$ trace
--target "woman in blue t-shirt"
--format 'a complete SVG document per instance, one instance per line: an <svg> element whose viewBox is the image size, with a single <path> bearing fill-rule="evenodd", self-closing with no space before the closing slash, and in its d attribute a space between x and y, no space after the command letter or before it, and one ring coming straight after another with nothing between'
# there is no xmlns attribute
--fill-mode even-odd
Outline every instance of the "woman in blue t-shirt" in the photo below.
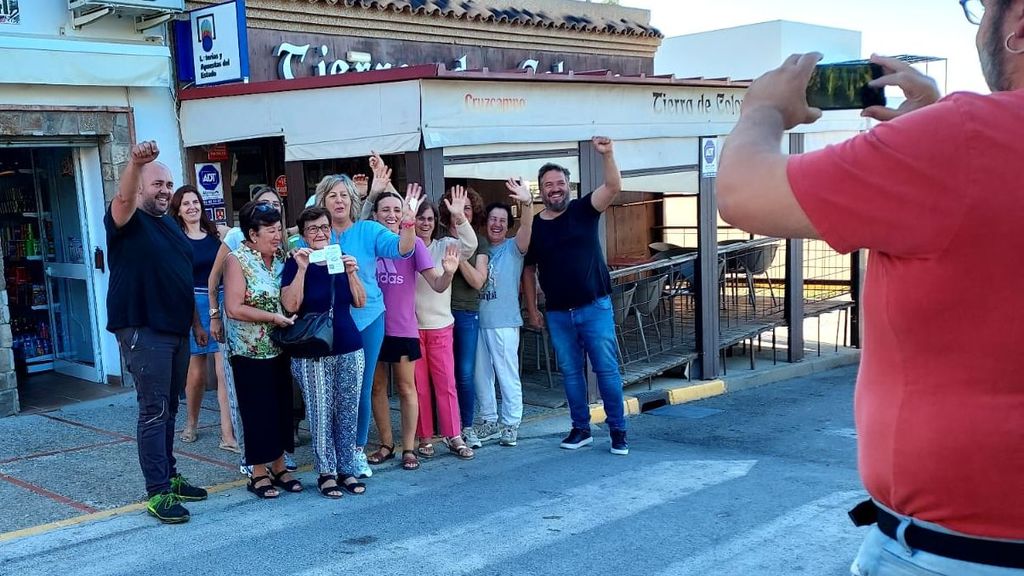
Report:
<svg viewBox="0 0 1024 576"><path fill-rule="evenodd" d="M210 311L216 307L220 286L213 295L212 307L208 283L211 270L221 243L217 229L207 215L203 201L197 189L190 184L179 188L171 198L170 211L189 240L193 253L193 281L196 310L203 328L202 334L195 334L191 342L191 354L186 383L187 420L179 439L185 442L194 442L197 438L200 410L204 392L207 369L207 357L211 354L214 360L217 379L217 394L220 407L221 449L239 452L229 411L223 359L216 341L210 337Z"/></svg>
<svg viewBox="0 0 1024 576"><path fill-rule="evenodd" d="M366 291L357 273L358 265L354 257L344 255L345 271L332 276L324 261L312 264L310 257L314 250L320 250L328 245L331 226L326 208L310 207L300 214L297 224L307 248L298 248L285 264L281 280L281 302L286 313L307 314L333 310L333 349L330 355L314 358L291 358L291 372L302 388L318 476L318 487L322 495L329 498L340 498L343 490L353 494L363 494L366 486L349 473L338 475L339 470L354 469L356 455L357 406L364 361L361 338L349 310L362 308L366 301Z"/></svg>

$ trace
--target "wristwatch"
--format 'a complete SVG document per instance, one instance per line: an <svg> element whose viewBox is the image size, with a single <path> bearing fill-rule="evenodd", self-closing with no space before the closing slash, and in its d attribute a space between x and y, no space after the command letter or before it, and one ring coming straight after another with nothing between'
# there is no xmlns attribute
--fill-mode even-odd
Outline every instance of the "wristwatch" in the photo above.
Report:
<svg viewBox="0 0 1024 576"><path fill-rule="evenodd" d="M219 308L211 308L209 311L209 315L211 319L218 318L218 320L220 316L220 312Z"/></svg>

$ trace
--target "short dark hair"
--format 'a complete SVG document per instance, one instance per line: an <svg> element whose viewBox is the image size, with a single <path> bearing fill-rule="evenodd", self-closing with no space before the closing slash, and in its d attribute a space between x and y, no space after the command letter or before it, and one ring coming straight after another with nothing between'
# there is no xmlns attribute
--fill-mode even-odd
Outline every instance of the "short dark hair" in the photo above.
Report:
<svg viewBox="0 0 1024 576"><path fill-rule="evenodd" d="M400 205L404 202L402 197L396 192L385 190L375 195L373 199L372 206L372 213L376 213L379 207L379 203L386 198L394 198L399 201Z"/></svg>
<svg viewBox="0 0 1024 576"><path fill-rule="evenodd" d="M553 163L546 163L538 170L538 184L544 176L549 172L557 170L563 174L567 182L571 182L570 177L570 171L566 168L560 165Z"/></svg>
<svg viewBox="0 0 1024 576"><path fill-rule="evenodd" d="M446 235L441 232L441 225L439 219L439 214L435 204L427 198L422 198L416 212L416 217L419 218L429 209L435 217L435 227L431 236L432 239L437 239Z"/></svg>
<svg viewBox="0 0 1024 576"><path fill-rule="evenodd" d="M239 224L245 239L251 241L250 232L258 232L260 228L274 225L281 222L281 212L269 205L257 202L251 201L243 205L239 214Z"/></svg>
<svg viewBox="0 0 1024 576"><path fill-rule="evenodd" d="M501 209L505 211L507 215L508 221L509 226L511 227L515 220L511 207L509 204L502 202L493 202L488 204L484 213L488 218L492 210L497 209Z"/></svg>
<svg viewBox="0 0 1024 576"><path fill-rule="evenodd" d="M471 226L476 227L482 225L485 219L485 213L483 200L479 193L472 188L467 186L465 189L472 214L470 221ZM448 208L446 203L442 201L439 205L439 211L436 213L441 225L444 229L442 236L447 235L447 233L452 221L452 216ZM450 189L442 196L442 200L446 199L450 201L452 197L452 190Z"/></svg>
<svg viewBox="0 0 1024 576"><path fill-rule="evenodd" d="M330 224L330 215L326 208L319 206L312 206L304 209L300 214L296 223L300 235L302 235L305 231L306 224L310 222L315 221L321 218L327 218Z"/></svg>

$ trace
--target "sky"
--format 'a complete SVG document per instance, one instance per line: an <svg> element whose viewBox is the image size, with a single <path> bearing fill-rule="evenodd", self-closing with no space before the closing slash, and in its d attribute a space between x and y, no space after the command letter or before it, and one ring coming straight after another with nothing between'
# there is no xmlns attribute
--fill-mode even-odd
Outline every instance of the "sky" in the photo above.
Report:
<svg viewBox="0 0 1024 576"><path fill-rule="evenodd" d="M666 37L773 20L788 20L860 31L863 57L875 52L882 54L913 54L948 58L948 65L932 64L928 70L947 91L965 90L988 92L982 76L975 45L976 26L968 23L957 0L620 0L621 5L651 10L651 24L661 30Z"/></svg>

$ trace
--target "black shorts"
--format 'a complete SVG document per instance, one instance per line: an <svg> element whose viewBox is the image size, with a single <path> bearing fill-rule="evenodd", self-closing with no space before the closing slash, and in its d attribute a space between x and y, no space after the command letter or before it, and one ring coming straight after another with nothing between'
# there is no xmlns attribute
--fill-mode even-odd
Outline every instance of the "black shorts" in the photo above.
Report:
<svg viewBox="0 0 1024 576"><path fill-rule="evenodd" d="M401 337L391 336L385 335L377 361L384 362L395 363L400 362L404 356L410 361L415 361L422 357L421 352L419 338Z"/></svg>

